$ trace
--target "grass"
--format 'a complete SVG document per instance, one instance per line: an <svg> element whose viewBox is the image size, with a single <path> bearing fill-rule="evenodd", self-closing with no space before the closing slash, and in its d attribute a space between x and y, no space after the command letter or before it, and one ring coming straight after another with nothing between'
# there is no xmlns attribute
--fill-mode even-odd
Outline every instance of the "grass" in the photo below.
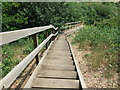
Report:
<svg viewBox="0 0 120 90"><path fill-rule="evenodd" d="M73 43L75 43L79 44L79 48L86 50L90 50L91 52L91 54L89 55L85 55L85 57L89 63L90 65L90 69L93 70L97 71L100 67L103 67L104 69L104 77L109 78L116 72L117 72L118 68L118 56L119 46L120 46L118 42L119 41L118 36L118 29L105 27L101 28L102 27L87 26L86 27L82 29L77 33L73 39Z"/></svg>
<svg viewBox="0 0 120 90"><path fill-rule="evenodd" d="M19 65L19 62L25 58L28 54L32 52L34 48L34 44L32 38L27 38L29 37L22 39L21 39L17 41L13 42L9 44L3 45L2 48L2 63L0 63L0 67L2 70L0 72L0 76L4 77L4 76L10 72L18 63ZM38 42L39 44L45 39L43 33L42 33L38 35ZM44 48L40 51L44 51L45 49L45 47L42 47Z"/></svg>

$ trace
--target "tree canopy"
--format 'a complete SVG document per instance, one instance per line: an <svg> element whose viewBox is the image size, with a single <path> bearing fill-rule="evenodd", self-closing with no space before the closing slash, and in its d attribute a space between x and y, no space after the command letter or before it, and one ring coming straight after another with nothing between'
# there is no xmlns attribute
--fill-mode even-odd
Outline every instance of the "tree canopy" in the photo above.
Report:
<svg viewBox="0 0 120 90"><path fill-rule="evenodd" d="M69 22L80 21L84 22L85 24L92 25L99 25L99 22L102 22L106 24L107 25L116 25L116 22L114 21L118 20L118 10L117 3L95 3L91 2L85 3L79 2L3 2L2 5L2 31L9 31L19 29L35 27L37 27L52 24L59 27L65 23ZM109 19L113 20L111 21L113 22L109 23Z"/></svg>

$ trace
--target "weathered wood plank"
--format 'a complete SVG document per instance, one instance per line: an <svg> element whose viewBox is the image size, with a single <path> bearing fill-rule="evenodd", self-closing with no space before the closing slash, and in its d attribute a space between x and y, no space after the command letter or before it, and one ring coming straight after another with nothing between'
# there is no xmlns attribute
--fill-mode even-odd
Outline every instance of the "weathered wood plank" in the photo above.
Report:
<svg viewBox="0 0 120 90"><path fill-rule="evenodd" d="M46 65L49 64L62 65L73 65L74 64L72 60L71 61L69 60L59 60L55 59L57 60L53 59L55 60L45 60L44 62Z"/></svg>
<svg viewBox="0 0 120 90"><path fill-rule="evenodd" d="M61 65L49 64L45 65L47 64L43 64L41 67L41 70L56 70L69 71L74 71L75 70L75 66L73 65Z"/></svg>
<svg viewBox="0 0 120 90"><path fill-rule="evenodd" d="M65 60L72 59L72 57L71 56L67 57L63 56L65 57L57 56L53 56L49 55L45 58L50 59L60 59L64 60L67 59Z"/></svg>
<svg viewBox="0 0 120 90"><path fill-rule="evenodd" d="M32 87L43 88L54 88L59 89L57 88L66 89L64 88L71 89L78 89L79 87L79 80L75 80L63 79L56 79L42 78L37 78L33 81L32 86Z"/></svg>
<svg viewBox="0 0 120 90"><path fill-rule="evenodd" d="M45 78L53 78L66 79L76 79L77 77L77 72L75 71L60 71L56 70L58 71L46 70L42 70L44 71L40 71L38 75L39 78L42 78L40 77Z"/></svg>

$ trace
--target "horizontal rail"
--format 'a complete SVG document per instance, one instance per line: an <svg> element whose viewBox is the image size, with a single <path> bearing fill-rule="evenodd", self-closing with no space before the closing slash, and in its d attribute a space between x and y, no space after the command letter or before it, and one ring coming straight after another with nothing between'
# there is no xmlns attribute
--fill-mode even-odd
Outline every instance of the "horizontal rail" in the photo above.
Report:
<svg viewBox="0 0 120 90"><path fill-rule="evenodd" d="M72 22L66 23L66 25L75 24L81 23L81 21L76 21L78 22Z"/></svg>
<svg viewBox="0 0 120 90"><path fill-rule="evenodd" d="M4 88L8 88L15 80L26 67L33 59L39 52L43 47L52 37L57 35L59 33L57 32L54 34L50 34L40 45L36 48L26 57L14 68L12 68L14 69L10 71L0 82L1 85L0 86L1 86L0 89L4 87Z"/></svg>
<svg viewBox="0 0 120 90"><path fill-rule="evenodd" d="M0 37L2 40L0 42L0 46L4 44L6 44L14 41L28 36L41 32L42 32L48 29L52 28L56 30L59 28L56 28L52 25L47 25L49 26L37 27L33 28L29 28L25 29L12 31L6 32L2 32L0 33Z"/></svg>

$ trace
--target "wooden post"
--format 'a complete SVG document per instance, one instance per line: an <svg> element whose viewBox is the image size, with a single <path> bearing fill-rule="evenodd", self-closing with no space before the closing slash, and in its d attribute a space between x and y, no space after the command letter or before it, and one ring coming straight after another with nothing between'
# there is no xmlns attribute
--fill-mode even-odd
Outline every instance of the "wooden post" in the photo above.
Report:
<svg viewBox="0 0 120 90"><path fill-rule="evenodd" d="M48 31L45 31L44 36L46 39L48 36ZM46 43L46 50L48 46L48 43Z"/></svg>
<svg viewBox="0 0 120 90"><path fill-rule="evenodd" d="M54 31L56 30L51 31L53 32L53 34L57 33ZM55 38L55 36L53 36L53 41Z"/></svg>
<svg viewBox="0 0 120 90"><path fill-rule="evenodd" d="M34 34L33 36L34 46L34 50L38 45L38 34ZM35 58L36 58L36 66L39 62L39 55L37 54Z"/></svg>
<svg viewBox="0 0 120 90"><path fill-rule="evenodd" d="M53 29L52 28L52 33L55 34L55 30ZM55 37L54 35L52 38L52 42L55 38Z"/></svg>
<svg viewBox="0 0 120 90"><path fill-rule="evenodd" d="M50 40L50 44L52 42L53 38L51 38ZM51 29L50 32L50 34L52 34L52 30L54 29Z"/></svg>

